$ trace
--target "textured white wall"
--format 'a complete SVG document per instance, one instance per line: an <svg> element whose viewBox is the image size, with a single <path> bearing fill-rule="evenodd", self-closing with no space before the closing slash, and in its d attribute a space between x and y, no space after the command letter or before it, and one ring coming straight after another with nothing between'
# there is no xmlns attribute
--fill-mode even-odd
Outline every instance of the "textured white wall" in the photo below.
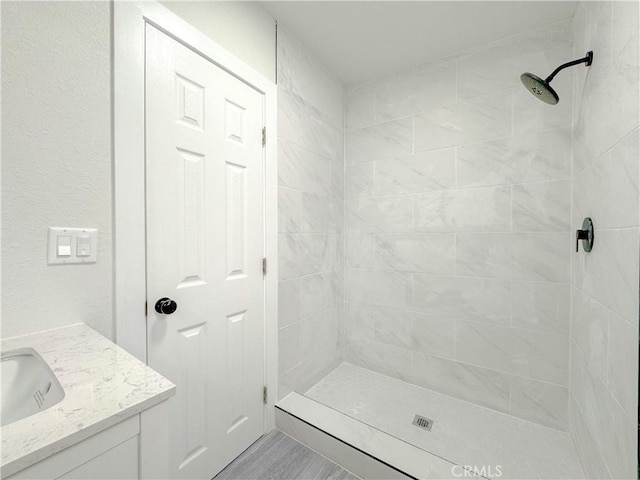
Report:
<svg viewBox="0 0 640 480"><path fill-rule="evenodd" d="M572 74L558 76L554 84L562 98L555 108L535 100L520 84L519 75L527 70L544 76L573 55L571 19L450 57L351 88L348 94L345 173L346 269L346 360L392 376L555 428L568 429L571 212L571 126Z"/></svg>
<svg viewBox="0 0 640 480"><path fill-rule="evenodd" d="M591 216L595 227L595 243L592 252L573 254L573 300L571 338L571 376L570 429L587 478L636 478L637 441L638 344L640 213L640 102L639 53L640 10L638 0L623 2L580 2L576 13L574 27L574 57L579 57L589 50L595 51L591 68L578 68L575 72L575 93L573 143L573 229L580 228L584 217Z"/></svg>
<svg viewBox="0 0 640 480"><path fill-rule="evenodd" d="M344 251L343 247L344 209L343 115L344 105L343 85L298 40L283 29L278 30L278 109L279 247L279 394L281 398L293 390L304 392L342 361L342 344L344 293Z"/></svg>
<svg viewBox="0 0 640 480"><path fill-rule="evenodd" d="M275 58L275 21L257 2L243 1L161 1L160 3L191 24L266 77L275 82L276 63Z"/></svg>
<svg viewBox="0 0 640 480"><path fill-rule="evenodd" d="M110 338L114 338L112 266L111 111L110 2L1 2L2 16L2 327L1 336L7 337L84 321ZM268 78L273 78L275 69L275 22L258 4L251 2L181 2L180 6L170 5L180 15ZM94 265L66 266L46 266L47 226L95 227L99 229L98 263Z"/></svg>
<svg viewBox="0 0 640 480"><path fill-rule="evenodd" d="M112 304L112 256L110 82L110 4L105 2L2 2L2 278L2 336L7 337L83 321L113 339ZM99 229L98 263L91 265L47 266L47 226L94 227Z"/></svg>

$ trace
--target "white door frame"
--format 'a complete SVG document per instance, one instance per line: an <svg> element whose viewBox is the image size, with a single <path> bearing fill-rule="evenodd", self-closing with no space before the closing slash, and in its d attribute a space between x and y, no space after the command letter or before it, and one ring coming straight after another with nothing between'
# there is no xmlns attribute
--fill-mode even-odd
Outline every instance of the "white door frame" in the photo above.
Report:
<svg viewBox="0 0 640 480"><path fill-rule="evenodd" d="M145 150L145 32L147 23L152 25L228 72L264 95L265 124L267 132L264 172L264 256L269 260L264 290L265 348L265 383L269 392L265 413L265 432L275 427L274 403L277 397L277 287L277 147L276 143L277 95L276 85L186 22L156 2L114 1L113 6L113 36L114 66L113 71L114 193L114 280L116 331L116 340L119 345L147 364L147 340L145 308L146 294L146 263Z"/></svg>

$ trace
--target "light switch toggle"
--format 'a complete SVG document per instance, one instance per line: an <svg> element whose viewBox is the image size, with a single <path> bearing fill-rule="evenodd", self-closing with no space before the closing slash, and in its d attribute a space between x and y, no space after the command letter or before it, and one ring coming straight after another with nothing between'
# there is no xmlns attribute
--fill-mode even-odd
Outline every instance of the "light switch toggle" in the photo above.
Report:
<svg viewBox="0 0 640 480"><path fill-rule="evenodd" d="M71 257L71 236L67 235L58 235L57 238L57 257Z"/></svg>
<svg viewBox="0 0 640 480"><path fill-rule="evenodd" d="M86 235L77 235L77 246L76 257L89 257L91 254L91 240L90 236Z"/></svg>

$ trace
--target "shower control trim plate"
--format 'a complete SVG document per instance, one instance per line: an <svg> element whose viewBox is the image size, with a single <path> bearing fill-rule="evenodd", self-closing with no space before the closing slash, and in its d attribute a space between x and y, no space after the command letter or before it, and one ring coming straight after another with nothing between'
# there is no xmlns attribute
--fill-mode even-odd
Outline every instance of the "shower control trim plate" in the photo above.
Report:
<svg viewBox="0 0 640 480"><path fill-rule="evenodd" d="M590 217L587 217L583 220L582 229L576 230L576 252L580 251L579 250L579 244L582 240L582 245L585 252L589 252L592 250L594 242L594 228L593 223Z"/></svg>

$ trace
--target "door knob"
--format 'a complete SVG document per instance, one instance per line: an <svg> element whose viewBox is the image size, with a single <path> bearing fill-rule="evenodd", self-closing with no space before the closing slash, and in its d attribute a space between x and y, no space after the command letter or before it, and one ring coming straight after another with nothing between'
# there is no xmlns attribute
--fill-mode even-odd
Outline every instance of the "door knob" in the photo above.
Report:
<svg viewBox="0 0 640 480"><path fill-rule="evenodd" d="M164 314L168 315L174 313L177 308L177 303L173 300L167 297L163 297L156 302L155 307L155 311L160 314Z"/></svg>

